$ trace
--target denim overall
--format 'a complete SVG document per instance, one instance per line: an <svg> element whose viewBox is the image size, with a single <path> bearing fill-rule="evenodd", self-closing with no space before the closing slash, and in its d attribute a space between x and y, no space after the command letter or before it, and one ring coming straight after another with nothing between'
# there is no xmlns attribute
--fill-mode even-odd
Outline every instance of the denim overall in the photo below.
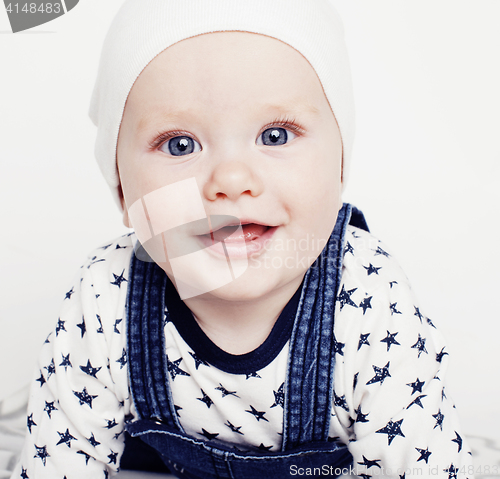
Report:
<svg viewBox="0 0 500 479"><path fill-rule="evenodd" d="M134 442L140 440L153 448L174 475L187 479L213 479L217 478L248 479L283 478L306 473L306 468L319 468L323 475L335 476L334 471L352 465L352 457L346 446L329 438L335 357L333 329L335 304L340 283L346 226L351 223L368 231L362 212L344 203L327 245L305 275L291 335L285 386L282 451L241 452L230 445L200 439L187 435L180 424L173 404L165 351L164 323L165 293L168 278L162 269L154 263L140 261L132 254L127 304L128 364L131 391L139 419L126 425L126 430ZM127 445L121 466L125 468L133 453Z"/></svg>

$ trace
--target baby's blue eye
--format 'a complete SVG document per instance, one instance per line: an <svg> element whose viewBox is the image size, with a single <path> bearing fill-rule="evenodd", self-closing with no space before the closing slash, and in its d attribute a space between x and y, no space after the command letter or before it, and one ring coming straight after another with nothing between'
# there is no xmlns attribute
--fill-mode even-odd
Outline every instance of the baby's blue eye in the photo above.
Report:
<svg viewBox="0 0 500 479"><path fill-rule="evenodd" d="M263 132L261 136L263 144L267 146L283 145L288 141L288 137L287 132L284 128L269 128Z"/></svg>
<svg viewBox="0 0 500 479"><path fill-rule="evenodd" d="M273 127L267 129L262 133L258 139L257 144L261 145L272 146L277 146L285 144L291 139L295 137L294 133L288 131L284 128L278 127Z"/></svg>
<svg viewBox="0 0 500 479"><path fill-rule="evenodd" d="M177 136L172 138L166 142L168 149L169 153L173 156L184 156L201 150L201 147L198 142L187 136Z"/></svg>

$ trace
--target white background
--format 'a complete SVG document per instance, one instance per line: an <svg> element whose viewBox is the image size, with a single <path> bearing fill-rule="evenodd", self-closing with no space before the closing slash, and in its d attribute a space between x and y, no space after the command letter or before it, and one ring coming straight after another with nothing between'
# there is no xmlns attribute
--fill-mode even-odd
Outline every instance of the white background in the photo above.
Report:
<svg viewBox="0 0 500 479"><path fill-rule="evenodd" d="M498 341L500 334L500 259L499 255L500 157L500 0L334 0L344 20L352 64L357 111L357 132L353 161L345 198L363 210L373 233L387 243L409 277L427 316L446 334L450 355L449 388L459 410L465 435L499 438L500 352ZM87 115L101 45L110 22L122 0L82 0L72 11L56 20L23 33L11 34L6 12L0 7L0 400L29 382L41 343L57 320L59 307L81 264L90 250L127 231L93 157L95 130Z"/></svg>

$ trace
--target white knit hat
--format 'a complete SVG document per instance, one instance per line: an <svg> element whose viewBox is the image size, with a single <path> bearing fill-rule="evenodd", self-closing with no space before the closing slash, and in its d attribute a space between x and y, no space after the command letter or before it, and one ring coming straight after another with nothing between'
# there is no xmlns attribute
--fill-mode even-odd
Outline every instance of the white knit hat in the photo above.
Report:
<svg viewBox="0 0 500 479"><path fill-rule="evenodd" d="M98 127L95 152L98 163L117 203L121 207L118 191L119 181L116 158L118 134L127 98L135 81L147 65L159 54L170 46L182 40L205 33L225 31L242 31L261 34L278 39L294 48L306 58L317 73L340 129L343 145L343 180L345 184L349 167L354 131L354 109L350 71L342 23L330 0L126 0L113 21L104 43L97 77L91 101L89 114L94 124Z"/></svg>

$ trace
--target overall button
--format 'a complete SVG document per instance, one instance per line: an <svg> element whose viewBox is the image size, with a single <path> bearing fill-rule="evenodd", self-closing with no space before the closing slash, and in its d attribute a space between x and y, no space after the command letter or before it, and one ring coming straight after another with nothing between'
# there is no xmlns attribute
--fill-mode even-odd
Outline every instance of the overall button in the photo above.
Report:
<svg viewBox="0 0 500 479"><path fill-rule="evenodd" d="M163 425L166 423L163 420L157 417L152 417L148 419L158 425Z"/></svg>

